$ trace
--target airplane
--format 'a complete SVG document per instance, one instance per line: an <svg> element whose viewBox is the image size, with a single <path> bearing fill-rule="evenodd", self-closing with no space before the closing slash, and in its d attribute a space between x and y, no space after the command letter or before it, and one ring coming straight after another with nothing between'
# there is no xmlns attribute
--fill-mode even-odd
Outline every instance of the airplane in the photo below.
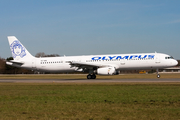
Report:
<svg viewBox="0 0 180 120"><path fill-rule="evenodd" d="M8 39L13 58L13 60L7 61L6 64L9 65L13 66L32 70L36 71L61 72L85 72L90 73L87 75L87 79L96 79L96 74L101 75L118 75L120 70L135 70L152 69L156 69L157 71L157 78L161 78L158 72L159 69L175 66L178 64L177 60L176 60L172 57L166 54L160 53L147 53L125 54L117 54L97 55L75 56L50 57L47 57L37 58L31 55L28 51L15 36L8 36Z"/></svg>

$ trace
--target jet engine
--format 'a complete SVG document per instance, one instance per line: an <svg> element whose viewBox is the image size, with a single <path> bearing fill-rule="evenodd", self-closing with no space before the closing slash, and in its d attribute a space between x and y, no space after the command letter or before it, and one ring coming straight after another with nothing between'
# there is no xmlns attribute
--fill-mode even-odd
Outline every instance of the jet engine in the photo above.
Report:
<svg viewBox="0 0 180 120"><path fill-rule="evenodd" d="M118 73L114 67L105 67L101 68L98 68L97 70L97 74L100 75L114 75Z"/></svg>

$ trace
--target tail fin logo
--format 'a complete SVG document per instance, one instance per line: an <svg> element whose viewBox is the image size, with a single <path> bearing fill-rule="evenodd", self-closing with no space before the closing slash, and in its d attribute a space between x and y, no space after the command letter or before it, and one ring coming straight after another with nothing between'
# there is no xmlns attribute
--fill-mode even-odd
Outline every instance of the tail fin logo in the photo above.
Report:
<svg viewBox="0 0 180 120"><path fill-rule="evenodd" d="M25 48L23 47L19 41L15 40L10 46L12 52L13 58L17 58L15 57L20 56L22 59L25 55L26 56Z"/></svg>

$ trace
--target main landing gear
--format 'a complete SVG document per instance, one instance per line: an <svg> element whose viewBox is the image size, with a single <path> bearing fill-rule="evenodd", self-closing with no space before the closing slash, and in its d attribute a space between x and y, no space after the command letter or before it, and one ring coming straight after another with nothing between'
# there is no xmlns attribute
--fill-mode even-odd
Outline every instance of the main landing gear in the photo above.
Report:
<svg viewBox="0 0 180 120"><path fill-rule="evenodd" d="M96 79L96 75L94 74L88 74L87 77L87 79Z"/></svg>

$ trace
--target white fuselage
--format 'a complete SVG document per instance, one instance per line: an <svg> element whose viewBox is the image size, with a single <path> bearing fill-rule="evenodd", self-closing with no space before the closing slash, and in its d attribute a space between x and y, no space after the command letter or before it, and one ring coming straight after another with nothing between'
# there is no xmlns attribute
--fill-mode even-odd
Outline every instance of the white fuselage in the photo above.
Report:
<svg viewBox="0 0 180 120"><path fill-rule="evenodd" d="M154 69L165 68L177 65L177 61L168 55L167 54L157 53L144 53L140 54L121 54L101 55L97 55L83 56L79 56L59 57L52 57L36 58L32 58L34 59L24 61L24 63L21 67L35 70L40 71L59 72L72 72L77 71L77 66L73 66L69 63L72 62L77 62L81 64L81 63L93 66L100 66L98 67L105 66L109 66L113 67L117 70L123 70L142 69Z"/></svg>

